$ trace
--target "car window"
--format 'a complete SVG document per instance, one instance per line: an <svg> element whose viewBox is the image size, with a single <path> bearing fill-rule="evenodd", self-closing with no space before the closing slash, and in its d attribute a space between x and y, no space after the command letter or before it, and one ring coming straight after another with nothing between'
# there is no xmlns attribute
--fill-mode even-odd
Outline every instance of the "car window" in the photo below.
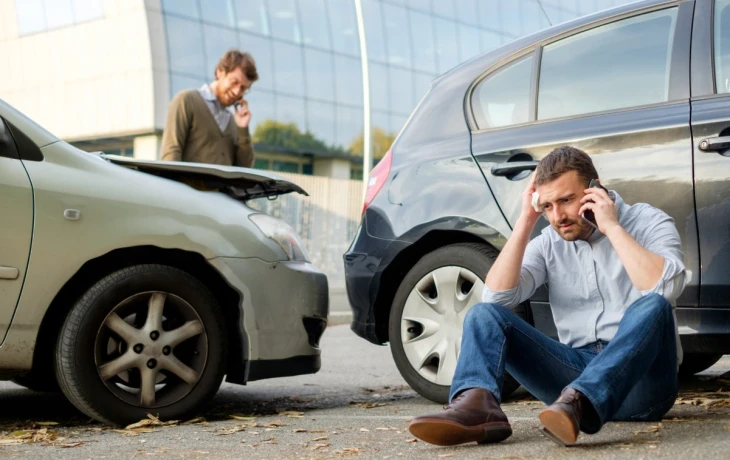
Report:
<svg viewBox="0 0 730 460"><path fill-rule="evenodd" d="M714 51L715 59L716 87L717 93L730 93L730 0L716 0L715 4L714 27Z"/></svg>
<svg viewBox="0 0 730 460"><path fill-rule="evenodd" d="M4 157L16 159L18 155L16 146L9 129L2 118L0 118L0 157Z"/></svg>
<svg viewBox="0 0 730 460"><path fill-rule="evenodd" d="M530 89L533 55L531 54L509 64L490 75L478 84L474 91L472 98L472 106L476 122L479 129L502 127L529 121Z"/></svg>
<svg viewBox="0 0 730 460"><path fill-rule="evenodd" d="M542 120L664 102L668 100L670 67L674 32L678 9L674 7L606 24L561 40L544 47L541 64L538 98L538 119Z"/></svg>

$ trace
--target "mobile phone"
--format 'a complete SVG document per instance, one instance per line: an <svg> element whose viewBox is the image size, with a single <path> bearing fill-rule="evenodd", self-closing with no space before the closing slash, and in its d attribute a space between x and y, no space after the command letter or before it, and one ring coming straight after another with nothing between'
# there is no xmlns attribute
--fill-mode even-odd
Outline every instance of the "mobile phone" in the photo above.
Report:
<svg viewBox="0 0 730 460"><path fill-rule="evenodd" d="M587 210L580 216L592 226L597 229L597 225L594 214L591 210ZM595 179L592 179L587 187L590 188L597 187L602 189L608 193L608 190L597 182ZM593 202L591 199L589 202Z"/></svg>

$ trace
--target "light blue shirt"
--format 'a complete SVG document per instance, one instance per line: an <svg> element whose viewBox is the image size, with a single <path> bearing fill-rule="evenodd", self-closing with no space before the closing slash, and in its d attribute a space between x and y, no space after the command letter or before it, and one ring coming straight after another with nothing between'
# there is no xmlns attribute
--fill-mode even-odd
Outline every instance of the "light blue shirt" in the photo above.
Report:
<svg viewBox="0 0 730 460"><path fill-rule="evenodd" d="M560 342L576 348L601 340L610 341L615 335L624 312L634 301L652 292L665 297L676 310L676 301L692 275L685 269L679 235L672 218L661 210L644 203L627 205L615 191L609 191L616 205L619 223L642 247L665 258L662 276L652 289L641 291L634 286L609 239L596 229L587 241L579 240L570 242L563 239L552 226L548 226L535 238L528 243L522 263L519 286L505 291L493 291L485 286L482 298L484 302L496 303L511 308L530 298L542 284L547 283L549 288L549 300ZM675 314L673 311L677 341L678 366L683 358Z"/></svg>
<svg viewBox="0 0 730 460"><path fill-rule="evenodd" d="M224 132L229 124L231 117L231 112L222 106L208 84L203 84L198 90L212 114L221 131Z"/></svg>

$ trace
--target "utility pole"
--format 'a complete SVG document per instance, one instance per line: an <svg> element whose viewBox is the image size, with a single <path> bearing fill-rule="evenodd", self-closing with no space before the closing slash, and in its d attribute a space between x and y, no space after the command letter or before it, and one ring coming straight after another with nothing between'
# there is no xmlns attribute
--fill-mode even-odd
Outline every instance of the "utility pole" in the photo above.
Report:
<svg viewBox="0 0 730 460"><path fill-rule="evenodd" d="M370 171L372 167L371 126L370 93L369 72L369 68L366 39L364 20L361 0L354 0L355 1L360 47L363 84L363 99L364 113L363 136L363 200L365 197L368 186Z"/></svg>

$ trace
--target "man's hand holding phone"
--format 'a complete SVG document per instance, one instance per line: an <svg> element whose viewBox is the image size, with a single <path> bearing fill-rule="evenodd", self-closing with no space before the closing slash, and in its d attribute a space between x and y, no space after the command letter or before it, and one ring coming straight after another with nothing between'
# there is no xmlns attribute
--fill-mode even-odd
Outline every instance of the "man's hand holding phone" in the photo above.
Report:
<svg viewBox="0 0 730 460"><path fill-rule="evenodd" d="M620 226L618 221L617 210L615 204L608 194L608 190L593 179L588 188L584 190L585 195L581 200L582 205L578 213L590 224L598 229L601 233L605 234L614 226Z"/></svg>
<svg viewBox="0 0 730 460"><path fill-rule="evenodd" d="M239 128L244 128L248 127L251 119L251 113L248 107L248 102L242 98L234 104L235 113L234 111L234 120L236 124Z"/></svg>

